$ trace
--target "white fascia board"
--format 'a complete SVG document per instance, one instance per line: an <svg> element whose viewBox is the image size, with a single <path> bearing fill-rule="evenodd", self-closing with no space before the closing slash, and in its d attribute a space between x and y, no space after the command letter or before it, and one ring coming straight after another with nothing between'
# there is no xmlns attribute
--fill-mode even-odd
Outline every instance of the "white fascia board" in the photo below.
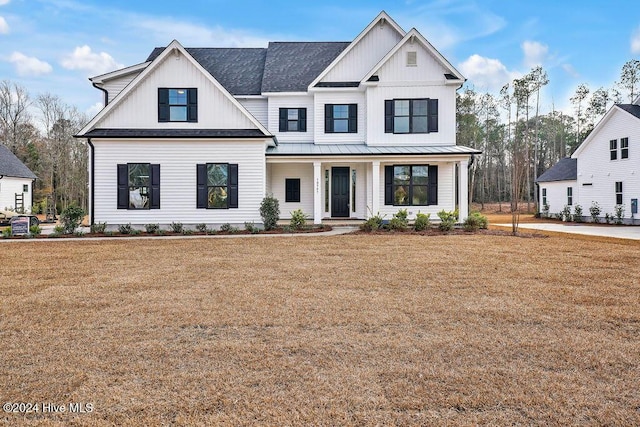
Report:
<svg viewBox="0 0 640 427"><path fill-rule="evenodd" d="M394 164L405 163L414 164L417 162L426 162L449 163L464 160L469 160L472 154L452 154L450 155L355 155L350 156L340 155L312 155L266 156L266 162L282 164L289 163L310 163L320 161L323 163L368 163L374 161L378 161L382 163L396 163Z"/></svg>
<svg viewBox="0 0 640 427"><path fill-rule="evenodd" d="M262 96L267 97L290 96L308 96L308 92L304 91L306 92L264 92L263 91Z"/></svg>
<svg viewBox="0 0 640 427"><path fill-rule="evenodd" d="M592 140L596 138L600 130L610 118L614 113L614 111L621 111L627 113L614 104L607 112L590 133L574 152L571 156L571 158L577 159L580 154Z"/></svg>
<svg viewBox="0 0 640 427"><path fill-rule="evenodd" d="M142 71L152 62L150 61L141 63L100 75L94 77L88 78L92 83L101 84L109 80Z"/></svg>

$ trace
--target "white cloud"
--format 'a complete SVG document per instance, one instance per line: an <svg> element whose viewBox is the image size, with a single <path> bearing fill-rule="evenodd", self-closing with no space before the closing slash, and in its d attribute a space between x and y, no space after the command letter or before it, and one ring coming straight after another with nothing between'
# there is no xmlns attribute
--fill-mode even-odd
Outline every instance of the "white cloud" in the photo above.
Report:
<svg viewBox="0 0 640 427"><path fill-rule="evenodd" d="M571 64L566 64L566 63L561 65L562 69L570 76L574 78L578 78L581 76L580 75Z"/></svg>
<svg viewBox="0 0 640 427"><path fill-rule="evenodd" d="M91 116L89 117L93 117L96 115L102 110L104 106L102 102L97 102L86 110L87 115Z"/></svg>
<svg viewBox="0 0 640 427"><path fill-rule="evenodd" d="M0 34L5 34L9 33L9 26L4 17L0 16Z"/></svg>
<svg viewBox="0 0 640 427"><path fill-rule="evenodd" d="M113 57L104 52L94 53L88 45L84 45L75 48L74 52L68 55L62 59L61 64L64 68L72 70L84 70L96 75L102 74L119 68L123 68L124 65L117 63Z"/></svg>
<svg viewBox="0 0 640 427"><path fill-rule="evenodd" d="M538 42L532 41L525 41L521 46L524 56L524 65L529 68L536 67L534 66L542 65L545 59L547 58L549 49L547 45L544 45Z"/></svg>
<svg viewBox="0 0 640 427"><path fill-rule="evenodd" d="M19 52L13 52L9 58L9 62L14 63L18 74L22 76L27 76L29 75L36 76L50 73L53 69L51 65L34 57L29 57Z"/></svg>
<svg viewBox="0 0 640 427"><path fill-rule="evenodd" d="M497 92L506 84L519 76L519 72L509 71L505 65L500 60L483 57L475 53L459 65L459 69L472 85L479 88Z"/></svg>
<svg viewBox="0 0 640 427"><path fill-rule="evenodd" d="M640 54L640 28L637 28L632 35L631 40L631 50L632 54Z"/></svg>
<svg viewBox="0 0 640 427"><path fill-rule="evenodd" d="M11 1L9 0L0 0L0 6L8 5L7 4Z"/></svg>

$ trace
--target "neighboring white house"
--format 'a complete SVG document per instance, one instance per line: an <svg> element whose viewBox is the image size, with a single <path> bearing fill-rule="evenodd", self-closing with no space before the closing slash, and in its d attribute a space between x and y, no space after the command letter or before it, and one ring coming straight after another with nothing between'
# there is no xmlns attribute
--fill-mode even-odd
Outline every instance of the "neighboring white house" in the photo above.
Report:
<svg viewBox="0 0 640 427"><path fill-rule="evenodd" d="M30 214L33 202L33 184L37 176L27 167L5 146L0 143L0 210L13 210Z"/></svg>
<svg viewBox="0 0 640 427"><path fill-rule="evenodd" d="M366 218L378 212L389 216L406 207L411 218L418 212L434 214L458 208L461 222L468 214L468 164L477 150L456 145L456 92L466 79L415 29L405 32L383 11L351 42L270 42L267 48L184 48L177 40L163 48L156 48L144 63L92 78L93 85L105 92L105 108L76 136L88 138L90 149L90 214L92 222L145 224L179 222L186 224L261 223L259 207L264 195L272 194L280 201L281 217L288 218L293 210L300 208L317 224L328 218Z"/></svg>
<svg viewBox="0 0 640 427"><path fill-rule="evenodd" d="M584 217L589 218L589 208L596 202L601 210L600 217L615 215L616 206L623 206L625 223L638 223L637 202L640 197L640 97L632 104L617 104L610 109L590 134L569 159L563 159L538 178L542 211L545 201L550 205L549 213L558 213L568 204L573 214L576 205L581 205Z"/></svg>

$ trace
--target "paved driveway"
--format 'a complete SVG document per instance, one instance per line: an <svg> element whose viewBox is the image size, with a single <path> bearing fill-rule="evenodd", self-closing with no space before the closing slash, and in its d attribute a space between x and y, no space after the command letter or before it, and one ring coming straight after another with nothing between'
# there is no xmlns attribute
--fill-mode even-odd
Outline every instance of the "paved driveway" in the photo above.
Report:
<svg viewBox="0 0 640 427"><path fill-rule="evenodd" d="M571 223L562 223L523 223L518 226L522 229L529 229L558 232L617 238L625 239L640 240L640 226L636 226L590 225ZM498 226L511 227L511 224L492 224Z"/></svg>

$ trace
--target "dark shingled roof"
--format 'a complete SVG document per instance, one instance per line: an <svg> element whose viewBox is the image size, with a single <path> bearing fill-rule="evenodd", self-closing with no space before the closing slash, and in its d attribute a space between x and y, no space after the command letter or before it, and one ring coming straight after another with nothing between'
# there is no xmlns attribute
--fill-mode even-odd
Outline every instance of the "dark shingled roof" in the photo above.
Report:
<svg viewBox="0 0 640 427"><path fill-rule="evenodd" d="M640 106L633 104L618 104L617 106L631 114L638 118L640 118Z"/></svg>
<svg viewBox="0 0 640 427"><path fill-rule="evenodd" d="M35 174L16 157L8 148L1 144L0 145L0 176L35 179L37 178Z"/></svg>
<svg viewBox="0 0 640 427"><path fill-rule="evenodd" d="M577 159L571 158L563 158L557 163L537 178L536 182L547 182L571 180L577 180Z"/></svg>
<svg viewBox="0 0 640 427"><path fill-rule="evenodd" d="M186 48L187 52L197 61L229 92L233 95L259 95L261 91L263 74L267 49L261 48ZM146 61L153 61L165 48L155 48Z"/></svg>
<svg viewBox="0 0 640 427"><path fill-rule="evenodd" d="M186 48L187 52L197 61L228 91L233 95L259 95L263 92L304 92L312 81L348 46L351 42L270 42L267 49L261 48ZM154 49L146 61L152 61L160 55L164 48L159 47Z"/></svg>
<svg viewBox="0 0 640 427"><path fill-rule="evenodd" d="M98 128L91 131L77 137L92 138L106 137L111 138L128 138L132 137L139 138L258 138L265 137L264 133L257 129L128 129L114 129Z"/></svg>

